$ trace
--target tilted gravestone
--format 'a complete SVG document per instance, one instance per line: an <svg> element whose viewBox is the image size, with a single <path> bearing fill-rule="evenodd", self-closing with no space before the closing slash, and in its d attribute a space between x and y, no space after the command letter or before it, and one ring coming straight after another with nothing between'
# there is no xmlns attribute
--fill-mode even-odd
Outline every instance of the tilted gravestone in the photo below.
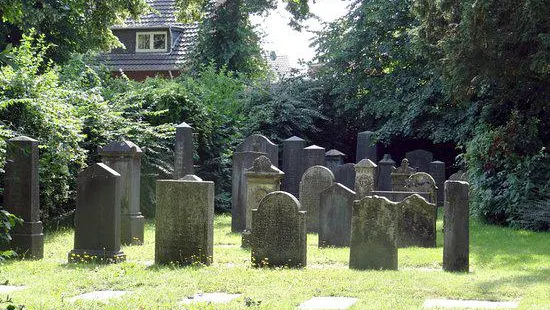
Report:
<svg viewBox="0 0 550 310"><path fill-rule="evenodd" d="M397 203L392 202L383 197L373 196L367 196L360 200L354 201L352 216L350 247L350 255L349 268L363 270L369 269L380 270L382 269L393 270L398 270L398 254L397 241L399 232L400 214L400 208Z"/></svg>
<svg viewBox="0 0 550 310"><path fill-rule="evenodd" d="M337 167L333 172L335 177L335 181L342 184L352 190L354 190L355 186L355 177L356 179L355 165L352 163L348 163Z"/></svg>
<svg viewBox="0 0 550 310"><path fill-rule="evenodd" d="M260 201L269 193L280 190L280 186L281 180L285 173L275 167L267 157L262 155L255 160L252 167L245 170L245 175L247 179L246 208L246 227L243 232L242 241L242 247L249 247L251 242L252 216L252 210L257 209Z"/></svg>
<svg viewBox="0 0 550 310"><path fill-rule="evenodd" d="M433 153L430 152L422 149L418 149L413 151L407 152L405 157L409 160L409 165L417 170L417 171L422 172L429 172L429 168L430 164L433 160Z"/></svg>
<svg viewBox="0 0 550 310"><path fill-rule="evenodd" d="M428 202L426 199L417 194L414 194L407 197L397 205L401 208L401 213L399 227L399 232L397 242L397 247L436 247L436 217L437 219L436 205Z"/></svg>
<svg viewBox="0 0 550 310"><path fill-rule="evenodd" d="M17 252L21 257L39 259L43 258L44 246L43 227L39 215L39 158L38 141L28 137L21 136L7 140L6 151L6 161L4 181L4 204L7 211L21 218L23 221L22 225L16 225L11 232L12 239L9 246Z"/></svg>
<svg viewBox="0 0 550 310"><path fill-rule="evenodd" d="M102 162L109 167L118 172L122 176L119 179L120 185L118 188L121 192L121 240L122 244L142 244L144 236L144 218L141 213L140 208L140 192L141 162L142 150L136 145L130 141L123 141L119 142L113 142L105 146L101 150Z"/></svg>
<svg viewBox="0 0 550 310"><path fill-rule="evenodd" d="M160 264L176 263L180 265L190 265L199 263L206 265L211 264L213 257L213 235L214 199L214 183L210 181L205 181L194 175L189 175L177 180L157 180L157 204L155 220L155 263Z"/></svg>
<svg viewBox="0 0 550 310"><path fill-rule="evenodd" d="M364 131L357 134L356 160L356 163L360 162L363 159L369 159L374 162L378 161L377 151L378 147L376 143L373 143L374 132L368 131Z"/></svg>
<svg viewBox="0 0 550 310"><path fill-rule="evenodd" d="M401 162L401 167L395 168L391 174L392 191L406 191L406 182L410 175L411 175L417 171L413 168L409 167L409 162L407 158L404 158Z"/></svg>
<svg viewBox="0 0 550 310"><path fill-rule="evenodd" d="M351 231L351 218L353 203L355 199L355 192L339 183L334 183L333 185L321 192L320 197L319 224L319 236L318 247L325 247L330 246L339 247L344 247L349 246Z"/></svg>
<svg viewBox="0 0 550 310"><path fill-rule="evenodd" d="M325 166L325 149L321 147L315 145L311 145L311 146L304 148L302 154L303 154L302 163L303 164L302 169L303 174L308 168L319 165L320 166Z"/></svg>
<svg viewBox="0 0 550 310"><path fill-rule="evenodd" d="M253 266L258 267L266 266L275 267L305 267L307 263L307 244L306 221L306 211L300 211L300 205L297 199L289 193L278 191L269 194L262 199L257 209L253 211L252 231L253 229L251 256Z"/></svg>
<svg viewBox="0 0 550 310"><path fill-rule="evenodd" d="M447 181L444 183L445 193L444 220L444 238L443 261L443 270L454 272L469 272L469 183L461 181Z"/></svg>
<svg viewBox="0 0 550 310"><path fill-rule="evenodd" d="M389 154L385 154L382 160L378 164L378 191L392 191L392 185L391 174L395 168L395 160L394 162Z"/></svg>
<svg viewBox="0 0 550 310"><path fill-rule="evenodd" d="M174 158L174 179L178 179L183 177L194 173L193 160L193 128L189 125L184 122L176 126L176 136Z"/></svg>
<svg viewBox="0 0 550 310"><path fill-rule="evenodd" d="M245 139L243 142L236 147L236 152L258 152L265 153L266 155L274 166L278 167L279 163L278 162L279 154L278 149L278 145L273 143L266 137L262 135L258 134L253 134Z"/></svg>
<svg viewBox="0 0 550 310"><path fill-rule="evenodd" d="M247 189L246 185L245 169L252 167L254 160L263 155L267 155L266 153L245 151L247 152L235 152L233 155L232 180L232 207L231 212L232 214L231 231L237 233L241 233L246 227L246 193Z"/></svg>
<svg viewBox="0 0 550 310"><path fill-rule="evenodd" d="M319 218L320 196L321 192L334 184L334 175L329 169L323 166L313 166L306 170L302 177L300 184L300 197L301 209L307 212L307 232L318 232L319 228Z"/></svg>
<svg viewBox="0 0 550 310"><path fill-rule="evenodd" d="M377 165L369 159L364 159L357 163L354 167L356 172L355 185L356 199L361 199L366 196L371 195L372 191L376 190L376 179Z"/></svg>
<svg viewBox="0 0 550 310"><path fill-rule="evenodd" d="M283 158L282 167L285 174L281 185L281 189L297 197L299 193L299 185L302 174L302 152L306 145L305 140L295 136L294 136L283 141Z"/></svg>
<svg viewBox="0 0 550 310"><path fill-rule="evenodd" d="M434 178L437 188L437 205L441 207L443 206L444 196L444 183L446 179L445 170L445 163L440 161L434 161L430 163L430 165L429 174Z"/></svg>
<svg viewBox="0 0 550 310"><path fill-rule="evenodd" d="M325 166L334 173L335 173L337 167L338 167L344 164L344 160L345 154L335 149L332 149L325 153Z"/></svg>
<svg viewBox="0 0 550 310"><path fill-rule="evenodd" d="M120 250L121 244L120 232L121 224L121 191L119 187L123 185L120 181L121 175L103 163L96 163L78 174L75 219L74 249L68 255L68 262L84 262L117 263L126 260L126 255Z"/></svg>
<svg viewBox="0 0 550 310"><path fill-rule="evenodd" d="M437 188L434 179L428 173L422 172L418 172L409 176L409 177L406 181L405 190L415 192L429 193L429 197L428 199L430 203L437 204Z"/></svg>

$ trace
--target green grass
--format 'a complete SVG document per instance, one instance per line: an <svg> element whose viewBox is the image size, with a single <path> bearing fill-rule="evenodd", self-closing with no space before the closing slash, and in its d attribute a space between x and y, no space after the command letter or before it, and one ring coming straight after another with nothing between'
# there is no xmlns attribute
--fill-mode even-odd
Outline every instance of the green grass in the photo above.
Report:
<svg viewBox="0 0 550 310"><path fill-rule="evenodd" d="M441 221L438 221L438 247L434 249L407 248L399 250L399 271L355 271L348 268L349 249L317 249L317 235L308 234L308 267L302 270L276 269L256 269L251 267L249 250L240 249L240 235L230 233L230 216L220 215L215 218L214 253L214 264L208 267L189 267L181 268L151 265L154 258L154 224L146 223L145 245L123 247L129 261L115 265L81 265L67 264L67 253L73 248L73 230L67 230L46 234L45 259L37 261L9 261L0 266L0 283L7 281L12 285L26 285L28 289L10 293L11 304L21 304L30 309L185 309L294 309L302 302L314 296L343 296L360 298L352 309L420 309L426 298L476 299L502 301L519 301L521 309L550 309L550 233L538 233L484 225L474 220L470 227L470 274L454 274L441 271L442 249ZM190 306L179 305L178 301L199 292L216 292L243 293L242 297L224 305L194 304ZM91 301L71 303L66 299L92 290L129 290L131 293L105 304ZM1 297L0 309L6 308L6 297L4 293ZM246 307L245 298L251 306Z"/></svg>

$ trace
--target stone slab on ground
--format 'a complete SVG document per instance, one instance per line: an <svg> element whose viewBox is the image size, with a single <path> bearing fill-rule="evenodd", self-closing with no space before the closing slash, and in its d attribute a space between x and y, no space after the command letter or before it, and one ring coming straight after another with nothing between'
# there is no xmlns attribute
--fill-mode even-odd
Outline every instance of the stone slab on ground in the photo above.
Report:
<svg viewBox="0 0 550 310"><path fill-rule="evenodd" d="M227 303L241 296L243 294L231 294L220 292L215 293L198 293L193 296L188 297L185 299L181 300L181 304L189 304L197 302L218 303Z"/></svg>
<svg viewBox="0 0 550 310"><path fill-rule="evenodd" d="M109 299L120 297L128 293L129 292L123 291L113 291L108 290L104 291L95 291L87 293L82 294L71 298L69 300L70 302L74 302L78 300L84 300L95 301L108 302Z"/></svg>
<svg viewBox="0 0 550 310"><path fill-rule="evenodd" d="M299 309L347 309L357 302L358 298L342 297L314 297L299 305Z"/></svg>
<svg viewBox="0 0 550 310"><path fill-rule="evenodd" d="M26 286L20 286L4 285L0 285L0 293L6 293L23 290L24 288L25 290Z"/></svg>
<svg viewBox="0 0 550 310"><path fill-rule="evenodd" d="M492 309L514 309L518 307L519 303L514 301L510 302L504 302L476 300L460 300L438 299L426 299L423 305L424 308L459 308Z"/></svg>

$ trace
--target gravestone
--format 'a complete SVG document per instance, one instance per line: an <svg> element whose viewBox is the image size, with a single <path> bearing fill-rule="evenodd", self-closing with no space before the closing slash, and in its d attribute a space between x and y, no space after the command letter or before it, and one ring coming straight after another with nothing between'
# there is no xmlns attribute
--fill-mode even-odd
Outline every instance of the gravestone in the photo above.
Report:
<svg viewBox="0 0 550 310"><path fill-rule="evenodd" d="M8 247L14 249L21 257L39 259L43 258L44 246L43 227L39 216L40 212L39 207L39 158L38 141L25 136L21 136L7 140L6 151L6 162L4 180L4 204L7 211L21 218L23 221L22 225L16 225L14 229L10 232L12 239Z"/></svg>
<svg viewBox="0 0 550 310"><path fill-rule="evenodd" d="M245 170L245 175L247 179L246 208L246 227L243 232L242 245L244 247L249 247L251 242L252 214L252 209L257 209L260 201L269 193L280 190L280 184L283 177L284 173L272 164L270 160L265 156L261 156L254 160L253 167Z"/></svg>
<svg viewBox="0 0 550 310"><path fill-rule="evenodd" d="M118 179L121 185L117 188L121 191L121 220L120 234L122 244L142 244L144 236L144 218L140 211L140 190L141 162L142 150L136 145L130 141L123 141L119 142L113 142L105 146L101 150L102 162L109 167L118 172L122 176Z"/></svg>
<svg viewBox="0 0 550 310"><path fill-rule="evenodd" d="M404 158L401 162L401 167L395 168L391 174L392 186L392 191L406 191L406 184L408 177L417 171L413 168L409 167L409 162L407 158Z"/></svg>
<svg viewBox="0 0 550 310"><path fill-rule="evenodd" d="M428 192L423 192L403 191L373 191L372 194L373 195L381 196L386 198L394 202L400 202L404 200L406 198L410 196L415 194L419 195L428 201L429 201L430 197L430 193Z"/></svg>
<svg viewBox="0 0 550 310"><path fill-rule="evenodd" d="M355 192L339 183L335 183L320 193L319 224L319 238L318 247L332 246L337 247L344 247L349 246L351 230L351 216L353 204L355 197Z"/></svg>
<svg viewBox="0 0 550 310"><path fill-rule="evenodd" d="M319 232L319 219L320 197L320 193L334 184L334 175L329 169L323 166L313 166L306 170L302 177L300 184L300 198L301 210L307 211L307 232Z"/></svg>
<svg viewBox="0 0 550 310"><path fill-rule="evenodd" d="M302 152L306 145L305 140L295 136L294 136L283 141L283 160L282 164L285 175L284 175L281 186L282 190L290 193L295 196L298 196L299 190L299 185L302 173Z"/></svg>
<svg viewBox="0 0 550 310"><path fill-rule="evenodd" d="M262 135L258 134L253 134L245 139L243 142L236 147L236 152L256 152L265 153L266 155L274 166L278 167L279 163L278 159L279 157L278 145L273 143L266 137Z"/></svg>
<svg viewBox="0 0 550 310"><path fill-rule="evenodd" d="M258 267L266 266L275 267L305 267L307 263L307 244L306 221L306 211L300 211L300 203L295 197L288 193L279 191L268 194L260 203L257 210L253 210L253 219L252 224L253 236L252 241L251 259L253 266Z"/></svg>
<svg viewBox="0 0 550 310"><path fill-rule="evenodd" d="M445 163L440 161L434 161L430 163L430 165L429 174L434 178L436 186L437 186L437 204L440 208L441 207L443 206L444 196L444 183L446 179L445 170Z"/></svg>
<svg viewBox="0 0 550 310"><path fill-rule="evenodd" d="M409 165L417 171L422 172L429 172L429 168L430 164L433 160L433 153L422 149L418 149L413 151L407 152L405 157L409 160Z"/></svg>
<svg viewBox="0 0 550 310"><path fill-rule="evenodd" d="M392 202L383 197L373 196L367 196L360 200L354 201L352 216L352 220L350 246L350 255L349 268L363 270L369 269L378 270L384 269L389 270L398 270L398 255L397 240L399 232L400 214L400 209L397 203Z"/></svg>
<svg viewBox="0 0 550 310"><path fill-rule="evenodd" d="M355 186L355 181L356 175L355 168L355 164L351 163L347 163L337 167L333 172L335 177L335 181L342 184L352 190L354 190Z"/></svg>
<svg viewBox="0 0 550 310"><path fill-rule="evenodd" d="M450 176L449 179L449 180L454 181L462 181L467 182L467 174L465 171L461 170L458 171Z"/></svg>
<svg viewBox="0 0 550 310"><path fill-rule="evenodd" d="M399 227L399 232L397 240L397 247L436 247L436 217L437 219L436 205L428 202L429 201L417 194L410 195L398 204L401 209L401 213Z"/></svg>
<svg viewBox="0 0 550 310"><path fill-rule="evenodd" d="M266 153L258 152L251 152L248 151L244 152L235 152L233 155L232 180L232 207L231 212L232 214L231 231L237 233L241 233L246 227L246 195L247 189L246 178L244 174L246 168L252 167L252 166L255 159L263 155L267 155Z"/></svg>
<svg viewBox="0 0 550 310"><path fill-rule="evenodd" d="M444 220L444 238L443 261L443 270L454 272L469 272L469 183L461 181L447 181L444 183L445 193Z"/></svg>
<svg viewBox="0 0 550 310"><path fill-rule="evenodd" d="M391 174L395 168L395 160L394 162L389 154L385 154L382 160L378 164L378 191L392 191L392 183Z"/></svg>
<svg viewBox="0 0 550 310"><path fill-rule="evenodd" d="M413 192L425 192L429 193L429 202L435 204L437 203L437 188L434 179L428 173L422 172L418 172L411 175L406 181L405 190Z"/></svg>
<svg viewBox="0 0 550 310"><path fill-rule="evenodd" d="M116 263L127 260L125 254L120 250L121 242L120 234L121 218L121 192L119 188L122 184L120 174L103 163L97 163L78 173L75 221L74 249L68 255L68 262L83 262Z"/></svg>
<svg viewBox="0 0 550 310"><path fill-rule="evenodd" d="M365 197L371 195L372 191L376 190L376 177L377 165L369 159L364 159L357 163L354 167L356 172L355 185L356 199L361 199Z"/></svg>
<svg viewBox="0 0 550 310"><path fill-rule="evenodd" d="M325 153L325 166L334 173L336 170L336 168L344 164L344 160L345 154L335 149L332 149Z"/></svg>
<svg viewBox="0 0 550 310"><path fill-rule="evenodd" d="M155 263L160 264L176 263L180 265L190 265L198 263L210 265L212 261L213 249L214 184L210 181L205 181L194 175L189 175L177 180L157 180L157 206L155 220Z"/></svg>
<svg viewBox="0 0 550 310"><path fill-rule="evenodd" d="M374 132L368 131L364 131L357 134L356 160L356 163L360 162L363 159L369 159L374 162L378 162L377 150L378 148L376 143L373 143Z"/></svg>
<svg viewBox="0 0 550 310"><path fill-rule="evenodd" d="M194 173L193 160L193 153L194 149L193 144L193 128L189 125L184 122L176 126L176 136L174 158L174 179L179 179L183 177Z"/></svg>
<svg viewBox="0 0 550 310"><path fill-rule="evenodd" d="M303 164L302 169L303 174L308 168L319 165L320 166L325 166L325 149L321 147L315 145L311 145L311 146L304 148L302 154L303 154L302 163Z"/></svg>

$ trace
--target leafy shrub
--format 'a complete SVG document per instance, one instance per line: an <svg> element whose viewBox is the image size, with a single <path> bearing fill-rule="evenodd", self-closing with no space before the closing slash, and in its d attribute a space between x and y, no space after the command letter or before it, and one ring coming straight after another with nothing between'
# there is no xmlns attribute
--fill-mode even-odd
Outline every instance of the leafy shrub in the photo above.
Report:
<svg viewBox="0 0 550 310"><path fill-rule="evenodd" d="M22 220L14 215L2 209L2 206L0 206L0 261L6 258L12 257L17 254L12 250L5 250L8 244L12 239L9 232L13 227L22 223Z"/></svg>

